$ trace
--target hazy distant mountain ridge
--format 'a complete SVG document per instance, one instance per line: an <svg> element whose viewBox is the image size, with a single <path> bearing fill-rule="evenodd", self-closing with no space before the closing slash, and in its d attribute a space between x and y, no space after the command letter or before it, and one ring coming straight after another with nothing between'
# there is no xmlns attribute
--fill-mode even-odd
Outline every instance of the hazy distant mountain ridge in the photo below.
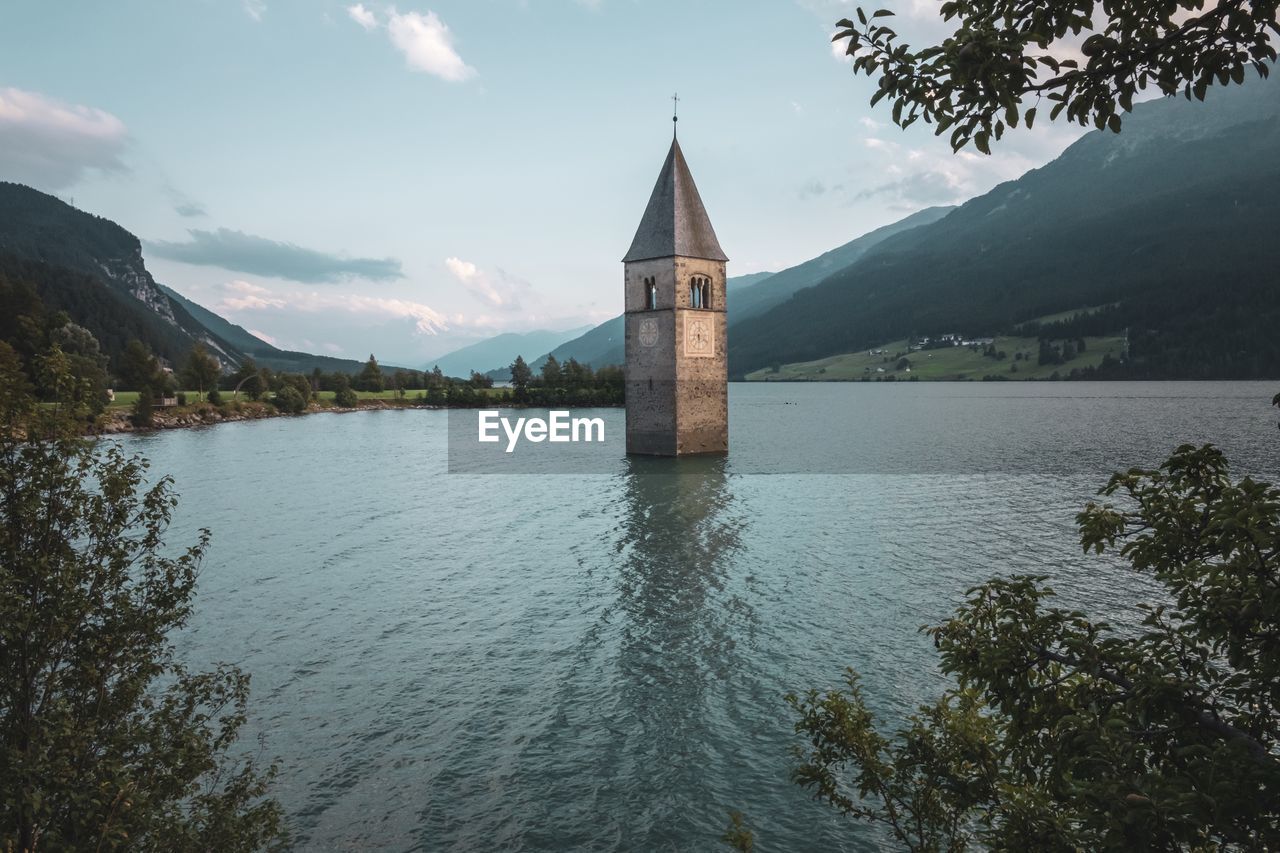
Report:
<svg viewBox="0 0 1280 853"><path fill-rule="evenodd" d="M540 330L522 333L508 332L485 339L451 352L431 362L431 366L438 366L445 375L466 378L473 371L482 373L505 371L518 355L530 358L530 354L546 352L569 340L576 338L592 327L586 326L562 331Z"/></svg>

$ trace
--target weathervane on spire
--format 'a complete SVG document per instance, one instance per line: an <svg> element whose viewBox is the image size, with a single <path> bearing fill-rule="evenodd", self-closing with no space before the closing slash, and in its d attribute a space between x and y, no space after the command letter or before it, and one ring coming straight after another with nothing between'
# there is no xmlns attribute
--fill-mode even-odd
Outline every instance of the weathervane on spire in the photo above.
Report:
<svg viewBox="0 0 1280 853"><path fill-rule="evenodd" d="M678 93L672 95L673 105L673 136L675 135L676 125L678 121L678 104L679 100Z"/></svg>

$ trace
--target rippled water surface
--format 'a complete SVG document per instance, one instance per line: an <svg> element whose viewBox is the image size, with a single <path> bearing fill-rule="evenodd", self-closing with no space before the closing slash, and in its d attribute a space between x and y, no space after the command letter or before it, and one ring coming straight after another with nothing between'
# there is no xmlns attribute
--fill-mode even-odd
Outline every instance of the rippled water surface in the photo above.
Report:
<svg viewBox="0 0 1280 853"><path fill-rule="evenodd" d="M1280 479L1280 436L1266 383L913 383L894 385L736 385L731 388L732 449L728 459L594 461L580 473L491 475L448 473L444 411L386 411L258 421L124 439L176 480L182 499L170 542L187 542L201 525L214 531L192 625L179 639L180 654L190 662L233 661L253 674L252 732L283 765L277 791L303 849L715 850L730 808L747 813L762 850L874 850L877 837L835 817L787 780L792 721L781 698L787 691L835 685L846 665L858 668L879 711L892 720L944 687L920 625L946 617L968 586L998 572L1051 573L1062 596L1118 619L1151 589L1106 560L1080 555L1072 517L1115 468L1159 463L1181 441L1213 441L1226 449L1239 472ZM623 415L601 412L615 434Z"/></svg>

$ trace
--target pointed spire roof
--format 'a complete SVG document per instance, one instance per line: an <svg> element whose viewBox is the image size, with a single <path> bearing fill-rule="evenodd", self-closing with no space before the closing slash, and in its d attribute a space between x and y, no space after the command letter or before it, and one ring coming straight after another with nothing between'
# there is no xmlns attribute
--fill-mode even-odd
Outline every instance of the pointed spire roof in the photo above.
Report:
<svg viewBox="0 0 1280 853"><path fill-rule="evenodd" d="M728 260L720 246L678 142L674 139L630 248L623 262L680 256L720 261Z"/></svg>

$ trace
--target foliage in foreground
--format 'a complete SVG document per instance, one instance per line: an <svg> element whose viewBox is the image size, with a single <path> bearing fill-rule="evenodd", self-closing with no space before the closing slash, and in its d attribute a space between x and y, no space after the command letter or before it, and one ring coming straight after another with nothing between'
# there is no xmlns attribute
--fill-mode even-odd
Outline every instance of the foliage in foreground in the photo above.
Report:
<svg viewBox="0 0 1280 853"><path fill-rule="evenodd" d="M1232 483L1224 456L1216 448L1183 446L1158 470L1134 470L1114 476L1100 494L1124 504L1090 503L1077 518L1084 550L1099 553L1115 549L1135 569L1168 589L1169 604L1147 607L1138 631L1119 631L1078 611L1055 607L1043 576L995 579L973 589L953 619L930 630L945 670L958 685L892 735L881 733L852 670L843 689L787 697L799 717L795 730L807 740L793 778L843 814L883 826L901 846L912 851L956 851L985 846L1001 850L1280 850L1280 489L1247 478Z"/></svg>
<svg viewBox="0 0 1280 853"><path fill-rule="evenodd" d="M1135 97L1149 89L1203 99L1212 84L1242 83L1249 69L1266 78L1277 55L1274 39L1280 32L1277 0L1221 0L1206 9L1203 0L1048 0L948 0L939 7L943 21L954 22L955 31L940 43L914 50L880 19L893 15L889 10L857 11L857 22L841 19L834 41L844 41L855 71L878 79L872 106L886 98L893 103L892 120L903 128L922 118L940 135L949 130L951 144L957 151L971 140L985 154L1007 128L1033 124L1043 96L1053 120L1063 111L1071 122L1119 131L1122 111L1131 111ZM1093 30L1079 42L1079 59L1071 58L1081 34Z"/></svg>
<svg viewBox="0 0 1280 853"><path fill-rule="evenodd" d="M245 717L250 678L233 666L221 665L208 672L192 673L175 660L169 634L189 620L199 564L208 542L208 531L177 557L165 556L164 535L177 500L169 477L146 486L146 461L80 438L78 413L64 404L38 405L32 398L18 357L7 344L0 343L0 769L0 849L19 851L94 850L251 850L273 845L282 839L281 809L264 795L275 768L263 771L233 748ZM77 399L56 349L44 362L49 386L61 388L58 400Z"/></svg>

